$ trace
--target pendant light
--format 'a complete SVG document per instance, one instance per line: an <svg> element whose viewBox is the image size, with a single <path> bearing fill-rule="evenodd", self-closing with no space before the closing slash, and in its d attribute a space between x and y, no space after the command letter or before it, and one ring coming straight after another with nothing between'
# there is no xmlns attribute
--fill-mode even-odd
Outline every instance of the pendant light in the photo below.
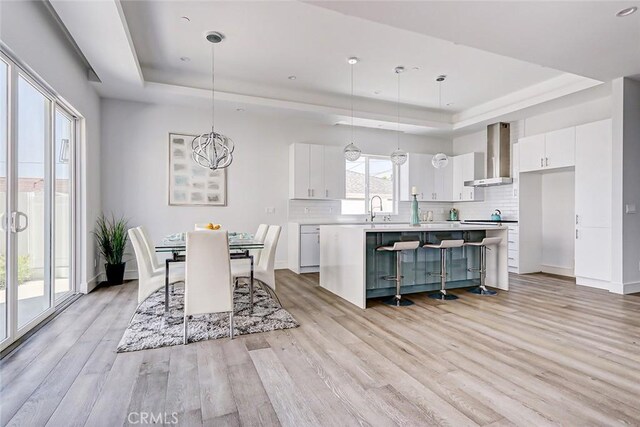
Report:
<svg viewBox="0 0 640 427"><path fill-rule="evenodd" d="M443 168L447 166L449 162L448 156L443 153L439 153L434 155L432 159L432 164L434 168L439 169ZM436 79L439 85L439 108L442 109L442 82L446 79L446 75L439 75Z"/></svg>
<svg viewBox="0 0 640 427"><path fill-rule="evenodd" d="M351 104L351 140L349 144L345 147L343 151L345 159L352 162L358 160L361 155L361 151L354 143L354 109L353 105L354 91L354 70L353 72L354 65L358 63L359 59L356 57L351 57L347 59L348 64L350 64L351 74L351 98L350 96Z"/></svg>
<svg viewBox="0 0 640 427"><path fill-rule="evenodd" d="M397 66L394 70L397 75L397 90L398 94L397 99L397 148L391 153L390 157L392 162L396 165L400 165L404 164L407 160L407 153L400 149L400 75L405 70L403 66Z"/></svg>
<svg viewBox="0 0 640 427"><path fill-rule="evenodd" d="M194 138L192 142L192 158L201 167L212 170L216 170L226 168L232 163L233 159L234 143L230 138L215 131L215 44L222 42L225 38L224 35L218 32L213 31L206 34L206 40L213 44L211 45L212 71L212 122L211 131L203 134Z"/></svg>

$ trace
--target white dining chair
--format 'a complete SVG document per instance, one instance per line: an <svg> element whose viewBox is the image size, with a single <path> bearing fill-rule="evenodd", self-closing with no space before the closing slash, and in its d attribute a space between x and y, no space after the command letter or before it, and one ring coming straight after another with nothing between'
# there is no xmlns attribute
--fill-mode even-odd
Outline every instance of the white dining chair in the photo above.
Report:
<svg viewBox="0 0 640 427"><path fill-rule="evenodd" d="M165 265L160 261L159 261L155 251L155 246L153 245L153 241L147 231L143 226L139 226L138 229L147 249L149 257L155 273L159 272L165 275ZM184 282L185 278L184 265L184 261L176 261L170 263L169 274L169 280L171 284L179 282Z"/></svg>
<svg viewBox="0 0 640 427"><path fill-rule="evenodd" d="M250 260L245 258L238 259L232 259L232 271L250 271ZM253 240L257 242L264 243L269 226L268 224L260 224L254 236ZM258 264L262 251L263 250L250 250L249 253L253 257L254 267Z"/></svg>
<svg viewBox="0 0 640 427"><path fill-rule="evenodd" d="M276 287L274 266L275 262L275 256L278 242L281 230L281 227L276 225L270 225L266 234L260 260L254 268L254 278L268 287L275 292ZM250 272L246 265L238 265L232 264L234 280L242 278L249 278Z"/></svg>
<svg viewBox="0 0 640 427"><path fill-rule="evenodd" d="M187 233L186 242L186 274L184 298L184 345L188 340L188 316L192 315L212 313L229 312L230 338L233 338L234 331L233 304L233 290L228 239L227 231L199 230Z"/></svg>
<svg viewBox="0 0 640 427"><path fill-rule="evenodd" d="M143 240L140 232L137 228L128 229L128 234L134 250L136 258L138 273L138 305L142 302L155 291L164 285L165 277L164 272L154 270L146 245Z"/></svg>
<svg viewBox="0 0 640 427"><path fill-rule="evenodd" d="M269 226L268 224L260 224L254 236L255 241L263 243L265 240L266 236ZM261 254L262 250L256 250L251 252L254 258L254 262L256 265L259 261Z"/></svg>

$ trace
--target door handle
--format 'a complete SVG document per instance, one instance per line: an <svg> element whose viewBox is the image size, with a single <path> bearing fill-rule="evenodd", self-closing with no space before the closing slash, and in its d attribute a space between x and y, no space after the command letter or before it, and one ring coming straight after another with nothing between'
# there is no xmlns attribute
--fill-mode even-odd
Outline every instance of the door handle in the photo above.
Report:
<svg viewBox="0 0 640 427"><path fill-rule="evenodd" d="M28 216L22 212L18 211L15 211L11 213L11 232L16 233L21 232L28 228L29 221L28 220ZM24 217L25 219L25 223L24 227L20 227L20 217Z"/></svg>

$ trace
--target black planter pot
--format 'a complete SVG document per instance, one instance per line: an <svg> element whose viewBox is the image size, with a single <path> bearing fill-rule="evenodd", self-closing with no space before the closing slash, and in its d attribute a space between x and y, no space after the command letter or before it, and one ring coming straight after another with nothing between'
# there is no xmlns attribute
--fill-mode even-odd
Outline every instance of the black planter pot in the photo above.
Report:
<svg viewBox="0 0 640 427"><path fill-rule="evenodd" d="M105 268L107 280L108 285L122 285L123 281L126 263L121 263L119 264L105 264Z"/></svg>

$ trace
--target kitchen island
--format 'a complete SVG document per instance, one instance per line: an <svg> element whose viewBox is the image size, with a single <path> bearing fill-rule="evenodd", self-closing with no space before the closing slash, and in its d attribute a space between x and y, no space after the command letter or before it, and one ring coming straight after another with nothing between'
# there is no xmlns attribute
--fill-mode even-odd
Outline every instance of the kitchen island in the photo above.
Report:
<svg viewBox="0 0 640 427"><path fill-rule="evenodd" d="M445 239L463 239L469 242L479 242L485 237L502 237L501 244L487 251L487 268L486 285L503 290L508 290L508 229L504 226L489 225L443 224L424 224L417 226L382 224L354 225L338 224L320 226L320 286L361 308L366 308L366 299L395 295L395 282L383 278L395 274L395 253L376 251L378 247L402 240L420 240L421 246L427 243L438 243ZM420 248L415 251L405 251L401 253L403 277L402 294L440 290L440 253L436 250ZM450 249L447 267L447 289L465 288L475 286L479 283L479 273L468 269L479 267L479 247L462 247Z"/></svg>

